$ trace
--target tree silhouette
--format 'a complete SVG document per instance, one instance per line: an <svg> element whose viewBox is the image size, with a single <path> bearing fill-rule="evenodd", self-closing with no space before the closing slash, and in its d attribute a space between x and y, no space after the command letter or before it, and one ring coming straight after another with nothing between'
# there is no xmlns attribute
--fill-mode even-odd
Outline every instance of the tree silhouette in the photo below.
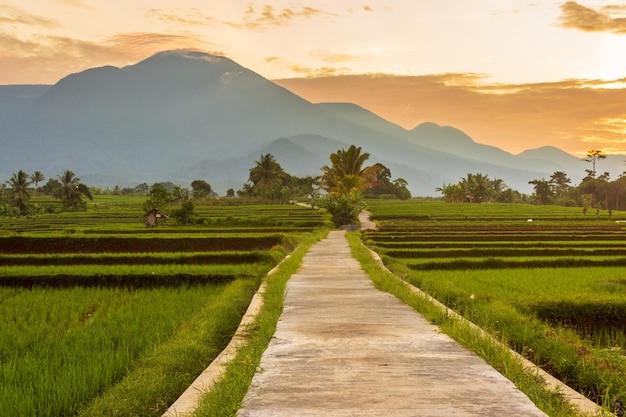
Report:
<svg viewBox="0 0 626 417"><path fill-rule="evenodd" d="M11 179L7 182L10 186L13 204L18 208L21 214L26 214L30 197L30 186L31 182L28 175L24 171L20 170L12 175Z"/></svg>
<svg viewBox="0 0 626 417"><path fill-rule="evenodd" d="M249 181L253 184L252 188L253 194L259 194L272 197L273 191L280 191L276 189L282 185L285 174L284 170L271 154L265 154L257 161L255 161L256 166L250 169Z"/></svg>
<svg viewBox="0 0 626 417"><path fill-rule="evenodd" d="M80 180L71 170L65 170L58 178L60 182L61 186L55 190L53 195L61 200L65 209L71 211L82 211L86 210L86 204L82 199L83 195L92 201L93 198L88 187L80 182Z"/></svg>
<svg viewBox="0 0 626 417"><path fill-rule="evenodd" d="M592 149L587 152L587 156L583 160L592 164L592 170L586 170L589 177L594 178L596 177L596 163L598 160L602 160L606 158L606 155L604 155L602 150Z"/></svg>
<svg viewBox="0 0 626 417"><path fill-rule="evenodd" d="M349 194L356 190L360 192L370 187L376 181L378 173L382 168L381 164L365 167L362 166L369 158L369 153L361 153L361 148L351 145L347 150L342 149L330 155L331 167L325 166L321 169L323 173L321 182L324 189L330 194Z"/></svg>
<svg viewBox="0 0 626 417"><path fill-rule="evenodd" d="M45 178L44 174L39 171L35 171L34 173L30 175L30 178L35 185L35 191L38 187L38 185L39 183L44 181L46 179Z"/></svg>

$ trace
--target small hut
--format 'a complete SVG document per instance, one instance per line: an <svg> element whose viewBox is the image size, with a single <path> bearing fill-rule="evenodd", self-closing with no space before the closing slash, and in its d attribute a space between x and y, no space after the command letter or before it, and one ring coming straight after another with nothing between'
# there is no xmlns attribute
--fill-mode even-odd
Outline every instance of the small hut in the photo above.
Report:
<svg viewBox="0 0 626 417"><path fill-rule="evenodd" d="M167 218L168 220L169 216L161 211L157 208L153 208L152 210L144 215L146 227L153 227L151 228L157 227L159 219L162 219L163 223Z"/></svg>

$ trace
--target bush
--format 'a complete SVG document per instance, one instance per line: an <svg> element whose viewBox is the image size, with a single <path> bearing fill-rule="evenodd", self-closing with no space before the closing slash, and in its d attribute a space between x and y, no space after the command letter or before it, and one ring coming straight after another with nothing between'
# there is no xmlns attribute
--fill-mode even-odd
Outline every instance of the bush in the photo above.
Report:
<svg viewBox="0 0 626 417"><path fill-rule="evenodd" d="M328 211L331 216L331 220L336 227L344 225L354 224L358 223L358 215L365 206L361 199L359 194L355 193L343 194L338 196L332 195L325 198L322 204L324 208Z"/></svg>

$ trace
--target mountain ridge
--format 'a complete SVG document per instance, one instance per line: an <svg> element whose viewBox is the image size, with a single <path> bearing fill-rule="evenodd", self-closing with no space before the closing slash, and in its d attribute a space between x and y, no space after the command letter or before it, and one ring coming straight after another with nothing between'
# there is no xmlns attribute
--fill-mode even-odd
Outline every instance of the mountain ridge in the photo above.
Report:
<svg viewBox="0 0 626 417"><path fill-rule="evenodd" d="M172 180L185 185L196 179L222 183L236 189L247 179L248 171L262 152L280 154L277 161L292 175L319 175L331 152L353 144L371 155L369 163L384 162L392 171L392 176L405 178L413 195L436 195L435 188L445 183L454 183L469 173L481 172L523 192L530 192L528 181L550 176L554 171L565 170L575 182L583 176L585 167L578 158L554 149L530 150L516 156L493 146L480 144L457 128L429 123L419 125L409 131L353 103L312 103L225 57L190 51L165 51L127 67L104 66L69 75L52 86L23 87L27 98L21 97L20 87L0 86L0 175L6 178L18 170L41 171L52 178L69 168L90 185L108 186ZM242 158L252 158L242 173ZM208 164L220 169L199 169ZM193 177L207 172L206 178ZM226 189L214 186L222 194ZM110 184L116 177L121 183Z"/></svg>

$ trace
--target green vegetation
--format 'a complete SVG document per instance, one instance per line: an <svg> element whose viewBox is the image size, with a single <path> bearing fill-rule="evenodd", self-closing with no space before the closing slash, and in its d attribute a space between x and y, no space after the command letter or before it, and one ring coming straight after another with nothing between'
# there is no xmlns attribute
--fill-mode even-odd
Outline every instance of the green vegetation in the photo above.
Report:
<svg viewBox="0 0 626 417"><path fill-rule="evenodd" d="M472 205L431 202L385 203L372 201L368 208L378 222L379 230L364 233L364 241L381 255L386 265L397 275L426 292L456 311L552 374L600 404L609 406L616 414L623 415L626 401L626 370L624 337L626 330L626 284L623 273L626 258L623 254L623 241L626 237L626 227L615 221L588 219L579 209L553 206L542 207L504 204Z"/></svg>
<svg viewBox="0 0 626 417"><path fill-rule="evenodd" d="M328 193L323 205L331 215L333 223L337 226L356 224L358 220L358 215L364 207L362 197L363 193L368 193L373 196L393 195L404 198L410 198L410 194L406 188L406 181L399 179L392 183L390 180L391 174L388 168L381 164L364 167L364 163L369 159L369 153L361 153L361 148L353 145L346 150L341 149L330 155L331 166L323 166L322 171L321 186Z"/></svg>
<svg viewBox="0 0 626 417"><path fill-rule="evenodd" d="M562 397L559 393L548 390L535 376L524 369L519 358L511 354L505 344L498 343L492 338L485 337L481 330L468 324L447 313L434 304L422 293L411 291L407 285L387 270L383 269L371 255L369 251L362 243L357 233L349 233L348 238L354 255L359 261L372 280L376 287L395 296L412 307L430 321L437 325L441 330L469 349L477 353L508 379L512 381L520 391L524 392L538 407L549 415L563 417L579 415Z"/></svg>
<svg viewBox="0 0 626 417"><path fill-rule="evenodd" d="M278 270L267 279L267 286L263 296L263 306L249 334L249 339L246 345L239 349L236 358L229 364L225 375L203 399L197 410L192 415L196 417L206 416L219 417L235 416L241 405L244 397L260 362L262 355L275 331L276 324L282 312L286 282L298 268L304 256L311 245L324 236L325 232L321 232L313 235L308 238L297 248L293 251L290 257L280 264Z"/></svg>
<svg viewBox="0 0 626 417"><path fill-rule="evenodd" d="M329 221L323 213L293 205L205 205L193 209L193 221L186 225L170 220L156 228L146 228L143 223L145 197L96 195L85 211L77 213L40 213L6 218L0 230L0 316L5 318L0 327L0 402L5 416L112 415L161 415L165 410L228 343L251 299L267 272L303 241L327 227ZM31 199L32 204L48 204L40 194Z"/></svg>

